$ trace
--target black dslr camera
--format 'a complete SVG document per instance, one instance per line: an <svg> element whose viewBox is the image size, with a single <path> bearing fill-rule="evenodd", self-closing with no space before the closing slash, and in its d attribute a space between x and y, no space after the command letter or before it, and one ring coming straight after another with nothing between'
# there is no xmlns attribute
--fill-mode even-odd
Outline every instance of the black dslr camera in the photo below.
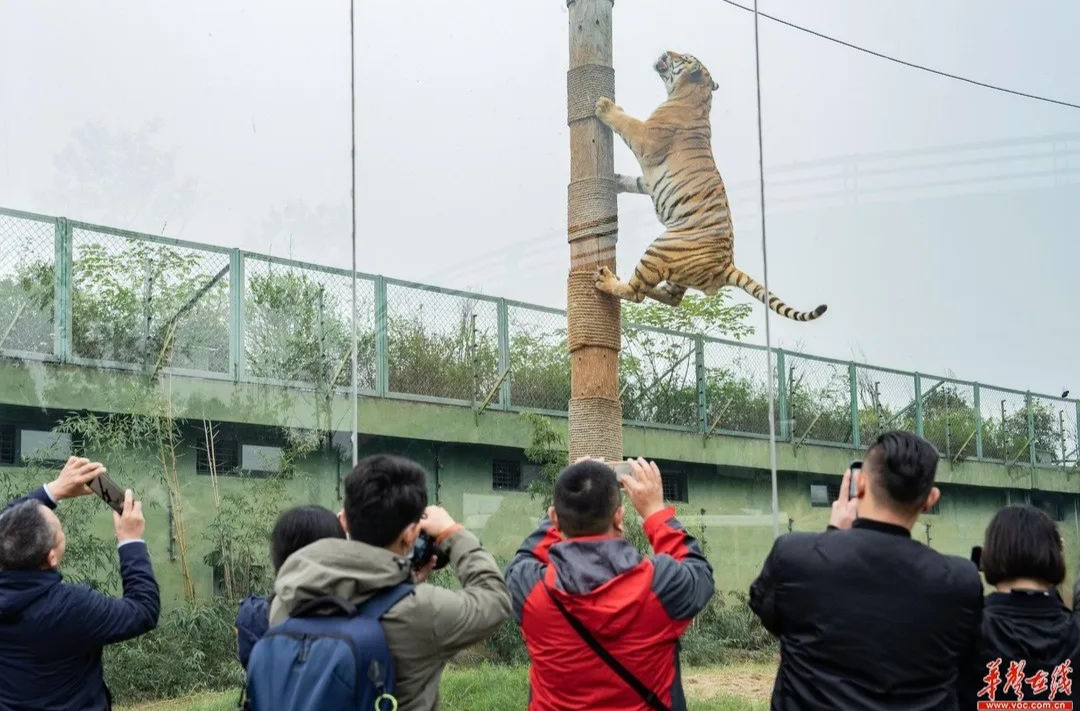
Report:
<svg viewBox="0 0 1080 711"><path fill-rule="evenodd" d="M410 557L411 565L414 570L419 570L430 560L433 555L437 556L435 567L436 570L445 567L449 561L448 556L444 553L437 550L435 539L426 533L421 532L416 541Z"/></svg>

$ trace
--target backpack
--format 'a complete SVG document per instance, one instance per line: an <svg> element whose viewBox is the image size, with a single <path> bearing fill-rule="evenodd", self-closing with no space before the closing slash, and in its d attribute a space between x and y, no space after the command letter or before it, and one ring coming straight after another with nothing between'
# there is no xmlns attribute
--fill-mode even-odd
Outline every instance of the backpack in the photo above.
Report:
<svg viewBox="0 0 1080 711"><path fill-rule="evenodd" d="M252 650L257 643L265 634L269 626L269 601L263 596L249 596L242 601L239 607L235 625L237 637L237 658L245 669L248 665Z"/></svg>
<svg viewBox="0 0 1080 711"><path fill-rule="evenodd" d="M402 583L381 591L358 607L340 598L326 597L310 600L298 606L285 621L271 628L252 650L247 673L246 702L252 711L396 711L398 703L394 695L395 669L380 621L381 617L395 604L413 591L414 584ZM329 608L337 608L332 616L313 614Z"/></svg>

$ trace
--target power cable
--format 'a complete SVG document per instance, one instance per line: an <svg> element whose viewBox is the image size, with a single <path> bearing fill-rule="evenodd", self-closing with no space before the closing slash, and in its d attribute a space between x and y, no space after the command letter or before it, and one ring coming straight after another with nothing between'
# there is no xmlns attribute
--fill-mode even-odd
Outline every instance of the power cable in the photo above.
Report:
<svg viewBox="0 0 1080 711"><path fill-rule="evenodd" d="M1080 109L1080 105L1060 100L1024 92L983 82L929 67L881 53L825 34L769 14L757 11L753 8L745 6L733 0L721 0L729 5L760 16L789 27L867 54L912 68L984 88L1022 97L1075 109Z"/></svg>

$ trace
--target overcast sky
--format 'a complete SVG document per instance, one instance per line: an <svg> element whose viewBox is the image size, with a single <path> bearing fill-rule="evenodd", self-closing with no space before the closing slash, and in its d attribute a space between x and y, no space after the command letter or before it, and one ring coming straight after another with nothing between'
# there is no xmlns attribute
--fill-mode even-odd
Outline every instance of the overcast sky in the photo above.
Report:
<svg viewBox="0 0 1080 711"><path fill-rule="evenodd" d="M812 325L774 322L775 343L825 355L1054 393L1067 384L1080 393L1077 267L1080 262L1080 112L978 88L866 56L763 19L761 27L768 242L771 288L798 309L829 303L829 314ZM99 0L93 3L0 1L0 205L340 266L349 266L349 39L347 2ZM568 134L565 124L566 12L564 0L357 2L358 254L360 270L562 307L565 301ZM972 78L1079 103L1080 3L992 0L764 0L760 9L871 48ZM761 278L752 15L715 0L620 0L614 7L617 101L644 118L664 97L651 63L667 48L702 58L720 84L713 107L714 150L733 202L738 265ZM626 275L659 230L646 197L620 197L619 272ZM619 172L637 170L630 152L616 146ZM763 309L753 311L761 342Z"/></svg>

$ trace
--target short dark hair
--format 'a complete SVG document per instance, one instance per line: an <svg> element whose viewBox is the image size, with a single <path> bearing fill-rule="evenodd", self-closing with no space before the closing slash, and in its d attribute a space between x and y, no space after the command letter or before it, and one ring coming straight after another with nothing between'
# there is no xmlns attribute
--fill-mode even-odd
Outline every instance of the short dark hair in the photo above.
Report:
<svg viewBox="0 0 1080 711"><path fill-rule="evenodd" d="M901 431L891 431L880 434L870 448L864 462L864 467L871 475L871 482L877 486L877 492L882 493L897 508L908 511L916 510L924 504L933 486L939 459L938 452L932 444L911 432Z"/></svg>
<svg viewBox="0 0 1080 711"><path fill-rule="evenodd" d="M1055 586L1065 580L1066 570L1062 538L1056 525L1046 513L1031 505L1010 505L999 510L991 521L986 530L980 565L987 583L995 585L1000 582L1018 578L1030 578L1046 582Z"/></svg>
<svg viewBox="0 0 1080 711"><path fill-rule="evenodd" d="M15 505L0 515L0 570L40 570L45 562L49 552L56 543L56 535L44 513L44 506L36 500L28 500Z"/></svg>
<svg viewBox="0 0 1080 711"><path fill-rule="evenodd" d="M568 537L599 535L608 531L621 501L619 485L614 470L605 464L594 460L587 460L570 465L559 474L554 487L553 499L559 530Z"/></svg>
<svg viewBox="0 0 1080 711"><path fill-rule="evenodd" d="M389 455L373 455L361 460L346 478L344 484L344 511L351 538L378 547L385 547L394 541L406 527L420 520L427 505L427 475L424 469L406 458Z"/></svg>
<svg viewBox="0 0 1080 711"><path fill-rule="evenodd" d="M289 556L298 550L316 541L326 538L345 539L345 534L336 515L326 508L316 505L307 505L290 508L279 516L271 535L271 556L274 569L278 570Z"/></svg>

